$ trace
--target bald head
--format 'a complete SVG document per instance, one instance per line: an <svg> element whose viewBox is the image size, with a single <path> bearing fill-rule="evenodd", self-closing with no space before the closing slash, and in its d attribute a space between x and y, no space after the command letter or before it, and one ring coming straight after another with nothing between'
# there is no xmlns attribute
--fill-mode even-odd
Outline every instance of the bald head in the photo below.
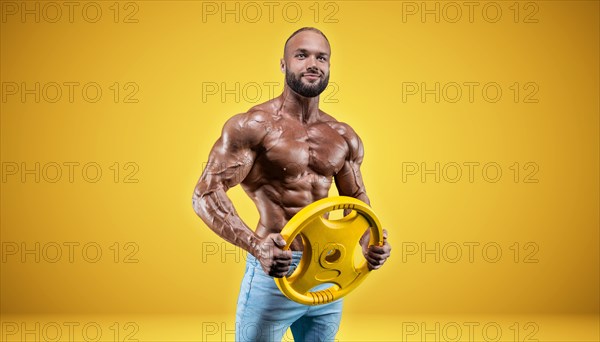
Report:
<svg viewBox="0 0 600 342"><path fill-rule="evenodd" d="M302 27L291 34L290 36L286 41L284 45L284 57L288 51L288 46L291 41L294 40L295 37L304 32L307 33L314 33L320 35L325 40L326 44L330 51L330 47L328 39L324 34L323 32L316 28L312 27Z"/></svg>

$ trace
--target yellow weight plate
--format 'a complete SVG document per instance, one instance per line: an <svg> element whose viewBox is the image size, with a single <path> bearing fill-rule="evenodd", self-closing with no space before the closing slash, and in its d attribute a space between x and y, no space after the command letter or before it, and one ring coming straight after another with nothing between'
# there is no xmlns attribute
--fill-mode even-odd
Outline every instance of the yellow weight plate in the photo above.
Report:
<svg viewBox="0 0 600 342"><path fill-rule="evenodd" d="M317 305L329 303L346 295L360 284L369 273L366 259L355 266L354 253L359 240L367 229L371 231L369 244L383 245L383 234L381 225L378 218L367 204L355 198L344 196L323 198L307 206L293 216L282 230L281 234L286 242L286 246L282 249L287 250L299 233L304 243L303 255L295 271L289 276L275 279L276 284L284 295L292 300L305 305ZM326 213L339 209L352 209L351 213L340 219L332 220L325 217ZM335 284L325 290L310 292L312 288L325 283Z"/></svg>

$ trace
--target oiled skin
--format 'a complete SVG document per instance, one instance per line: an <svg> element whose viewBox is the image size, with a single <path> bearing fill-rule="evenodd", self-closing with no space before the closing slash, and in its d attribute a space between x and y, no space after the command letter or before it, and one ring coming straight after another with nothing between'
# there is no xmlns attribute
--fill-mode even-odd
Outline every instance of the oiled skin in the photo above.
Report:
<svg viewBox="0 0 600 342"><path fill-rule="evenodd" d="M287 113L278 111L282 101L278 98L252 109L247 113L236 115L225 124L222 135L211 151L208 164L202 175L195 192L201 216L211 219L206 224L227 240L252 252L252 238L229 228L232 219L236 225L242 224L225 192L229 188L243 180L240 184L259 209L260 219L255 234L260 237L279 232L291 217L308 204L327 196L334 177L340 194L355 197L369 204L360 174L359 168L363 155L362 143L354 131L347 125L320 111L319 116L307 123L300 122ZM291 245L291 250L302 250L302 245L298 240Z"/></svg>
<svg viewBox="0 0 600 342"><path fill-rule="evenodd" d="M318 108L319 97L306 98L295 92L286 84L283 92L279 97L254 107L247 112L233 116L224 125L221 136L210 151L208 163L194 190L193 199L194 210L213 231L226 240L248 251L260 261L265 273L279 278L286 274L291 262L291 252L280 250L285 243L279 233L292 216L309 204L327 196L333 181L339 194L354 197L369 204L360 170L364 152L361 140L350 126L335 119ZM329 44L319 35L313 32L303 32L290 39L281 62L282 72L287 68L306 83L311 84L329 74ZM260 219L254 232L243 222L226 194L227 190L239 183L259 210ZM361 242L365 256L371 269L378 269L389 256L391 248L387 242L387 232L384 232L384 246L368 246L368 229ZM302 241L298 238L291 244L291 250L302 250Z"/></svg>

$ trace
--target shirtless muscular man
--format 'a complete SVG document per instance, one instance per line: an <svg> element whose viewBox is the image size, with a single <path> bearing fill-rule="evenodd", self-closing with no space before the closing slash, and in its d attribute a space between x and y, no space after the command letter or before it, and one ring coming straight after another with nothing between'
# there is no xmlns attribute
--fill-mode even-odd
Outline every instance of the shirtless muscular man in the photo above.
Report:
<svg viewBox="0 0 600 342"><path fill-rule="evenodd" d="M224 239L248 252L246 268L240 291L236 316L236 341L279 341L290 326L296 341L333 341L339 327L343 299L319 306L305 306L289 300L279 291L272 277L282 277L293 272L301 257L303 246L300 236L291 245L291 251L282 251L285 241L279 233L292 216L310 203L326 197L334 180L340 195L353 197L369 203L361 175L360 168L364 152L361 140L352 128L319 109L319 95L328 85L331 53L328 38L317 28L305 27L294 32L286 41L280 67L285 76L284 90L280 96L252 108L247 112L233 116L224 125L221 136L210 151L208 163L194 190L193 205L195 211L208 227ZM258 208L260 219L254 232L240 218L226 192L239 183ZM383 246L368 246L369 234L368 229L360 242L370 269L379 269L388 258L391 250L385 229ZM329 286L325 284L313 290L320 290Z"/></svg>

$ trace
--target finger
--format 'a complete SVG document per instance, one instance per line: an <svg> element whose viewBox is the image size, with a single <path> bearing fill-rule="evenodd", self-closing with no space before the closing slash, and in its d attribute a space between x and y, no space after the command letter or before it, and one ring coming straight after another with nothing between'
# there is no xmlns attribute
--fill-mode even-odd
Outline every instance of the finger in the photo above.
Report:
<svg viewBox="0 0 600 342"><path fill-rule="evenodd" d="M369 264L369 265L374 266L376 266L380 264L378 260L374 259L373 257L369 255L365 255L365 258Z"/></svg>
<svg viewBox="0 0 600 342"><path fill-rule="evenodd" d="M287 275L290 269L290 266L288 265L275 265L270 268L270 273L272 273L274 275L284 276Z"/></svg>
<svg viewBox="0 0 600 342"><path fill-rule="evenodd" d="M387 256L386 255L378 254L368 254L368 255L370 259L375 261L378 263L382 264L387 258Z"/></svg>
<svg viewBox="0 0 600 342"><path fill-rule="evenodd" d="M273 240L278 247L282 248L286 246L286 242L282 235L281 234L277 234L273 239Z"/></svg>
<svg viewBox="0 0 600 342"><path fill-rule="evenodd" d="M374 253L374 252L370 250L365 254L367 255L373 260L379 261L382 265L390 256L390 254L389 252L381 253Z"/></svg>
<svg viewBox="0 0 600 342"><path fill-rule="evenodd" d="M268 274L268 275L275 278L282 278L288 273L286 272L287 273L279 272L275 272L273 271Z"/></svg>
<svg viewBox="0 0 600 342"><path fill-rule="evenodd" d="M287 275L288 271L289 273L290 267L288 266L284 266L280 267L275 267L270 270L276 274L280 274Z"/></svg>
<svg viewBox="0 0 600 342"><path fill-rule="evenodd" d="M384 240L387 239L387 230L385 229L383 229L383 238Z"/></svg>
<svg viewBox="0 0 600 342"><path fill-rule="evenodd" d="M383 250L387 252L391 251L392 247L391 246L387 241L388 240L384 240L384 241L383 245L373 245L373 247Z"/></svg>
<svg viewBox="0 0 600 342"><path fill-rule="evenodd" d="M291 262L292 256L292 255L291 251L284 251L275 249L274 252L273 259L279 260L283 260Z"/></svg>
<svg viewBox="0 0 600 342"><path fill-rule="evenodd" d="M274 259L272 265L274 267L289 267L291 264L291 259L289 260L284 260Z"/></svg>
<svg viewBox="0 0 600 342"><path fill-rule="evenodd" d="M388 252L385 246L370 246L368 250L369 253L381 254L385 254Z"/></svg>
<svg viewBox="0 0 600 342"><path fill-rule="evenodd" d="M371 270L376 270L380 268L381 266L380 264L376 264L368 263L368 268Z"/></svg>

